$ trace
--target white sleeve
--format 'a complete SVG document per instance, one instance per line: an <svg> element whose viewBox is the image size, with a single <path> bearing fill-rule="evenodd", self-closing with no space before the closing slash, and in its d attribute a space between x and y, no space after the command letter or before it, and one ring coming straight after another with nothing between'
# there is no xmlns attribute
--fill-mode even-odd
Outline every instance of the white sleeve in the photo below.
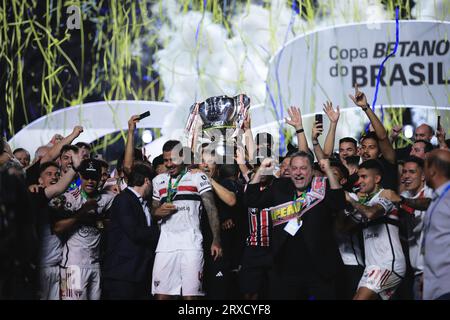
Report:
<svg viewBox="0 0 450 320"><path fill-rule="evenodd" d="M110 194L104 193L106 194L102 194L100 199L98 202L99 207L103 207L101 211L103 212L107 210L111 207L116 194Z"/></svg>
<svg viewBox="0 0 450 320"><path fill-rule="evenodd" d="M160 201L159 187L159 183L158 183L160 179L159 180L157 175L152 181L153 191L153 197L152 195L153 200Z"/></svg>
<svg viewBox="0 0 450 320"><path fill-rule="evenodd" d="M210 191L212 190L211 183L208 177L203 173L197 173L194 175L195 179L193 179L194 182L200 195L204 193L205 192Z"/></svg>
<svg viewBox="0 0 450 320"><path fill-rule="evenodd" d="M389 214L393 209L394 208L394 204L389 200L385 198L379 197L378 202L377 200L376 204L380 204L384 209L385 210L385 214Z"/></svg>

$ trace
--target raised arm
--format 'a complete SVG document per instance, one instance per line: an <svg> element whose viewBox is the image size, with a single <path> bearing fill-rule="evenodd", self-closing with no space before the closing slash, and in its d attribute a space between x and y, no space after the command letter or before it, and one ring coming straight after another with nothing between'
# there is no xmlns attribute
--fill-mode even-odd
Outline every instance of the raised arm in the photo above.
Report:
<svg viewBox="0 0 450 320"><path fill-rule="evenodd" d="M211 256L213 256L215 260L222 256L222 252L220 234L220 224L219 217L217 209L215 205L214 198L212 191L208 191L201 194L201 198L208 217L209 223L212 233L213 238L211 246Z"/></svg>
<svg viewBox="0 0 450 320"><path fill-rule="evenodd" d="M90 212L98 208L97 200L91 199L82 205L82 207L78 210L71 216L67 218L59 220L54 224L53 229L54 233L58 235L62 235L68 233L81 224L85 223L89 221L94 221L96 215Z"/></svg>
<svg viewBox="0 0 450 320"><path fill-rule="evenodd" d="M76 173L74 169L77 169L82 161L80 152L76 153L69 149L70 156L72 157L73 168L69 168L66 174L63 175L55 185L51 185L44 189L45 194L47 199L51 199L65 192L72 181L76 177Z"/></svg>
<svg viewBox="0 0 450 320"><path fill-rule="evenodd" d="M318 140L318 137L322 134L323 130L323 124L316 121L315 120L314 126L313 124L311 139L312 139L313 149L315 155L318 161L319 161L326 158Z"/></svg>
<svg viewBox="0 0 450 320"><path fill-rule="evenodd" d="M250 114L248 111L245 118L243 123L244 137L244 144L246 148L248 153L248 157L250 161L253 160L256 150L256 145L252 134L251 127L251 121Z"/></svg>
<svg viewBox="0 0 450 320"><path fill-rule="evenodd" d="M383 190L381 195L385 198L398 205L405 205L409 207L414 209L423 211L427 210L431 202L431 198L414 198L416 199L405 198L399 195L394 191L392 190L387 189Z"/></svg>
<svg viewBox="0 0 450 320"><path fill-rule="evenodd" d="M355 82L355 96L350 94L349 96L352 100L357 106L361 107L368 117L374 129L378 139L380 149L383 156L387 161L393 164L396 162L396 155L388 136L387 132L382 123L371 108L367 101L365 94L359 90L357 85Z"/></svg>
<svg viewBox="0 0 450 320"><path fill-rule="evenodd" d="M350 197L348 192L345 192L347 202L348 202L357 210L369 219L373 219L384 215L386 212L383 206L379 204L375 204L374 206L367 206L359 203L352 198Z"/></svg>
<svg viewBox="0 0 450 320"><path fill-rule="evenodd" d="M448 149L448 147L445 140L445 134L446 136L445 130L441 125L436 131L436 137L438 138L439 146L440 149Z"/></svg>
<svg viewBox="0 0 450 320"><path fill-rule="evenodd" d="M211 184L216 195L226 204L231 207L233 207L236 203L237 202L235 193L232 192L221 185L216 181L212 178L210 178Z"/></svg>
<svg viewBox="0 0 450 320"><path fill-rule="evenodd" d="M65 145L71 144L83 131L83 127L81 126L75 126L72 133L68 136L63 139L52 147L50 149L42 158L41 160L41 164L51 161L53 161L60 155L62 147Z"/></svg>
<svg viewBox="0 0 450 320"><path fill-rule="evenodd" d="M242 146L238 145L236 151L235 159L237 163L242 175L246 181L247 183L250 180L248 176L249 171L250 171L246 164L245 153L244 149Z"/></svg>
<svg viewBox="0 0 450 320"><path fill-rule="evenodd" d="M330 188L333 190L341 189L342 187L337 179L333 173L332 169L331 171L330 163L329 159L322 159L321 161L320 159L320 164L322 171L326 174L330 184Z"/></svg>
<svg viewBox="0 0 450 320"><path fill-rule="evenodd" d="M123 164L123 169L127 176L131 171L131 169L133 165L134 159L134 133L136 126L136 124L139 120L139 115L134 115L129 119L128 124L128 129L127 140L125 148L125 152Z"/></svg>
<svg viewBox="0 0 450 320"><path fill-rule="evenodd" d="M323 151L325 158L329 158L332 154L334 149L334 145L337 125L340 115L340 110L338 105L335 112L335 110L334 110L331 102L329 101L328 100L324 106L323 110L328 117L330 121L330 124L328 132L326 137Z"/></svg>
<svg viewBox="0 0 450 320"><path fill-rule="evenodd" d="M300 108L299 108L292 106L288 109L288 112L290 119L287 118L285 119L286 123L287 123L295 128L298 142L298 150L301 151L308 152L309 154L309 149L308 144L305 133L303 127L301 113Z"/></svg>

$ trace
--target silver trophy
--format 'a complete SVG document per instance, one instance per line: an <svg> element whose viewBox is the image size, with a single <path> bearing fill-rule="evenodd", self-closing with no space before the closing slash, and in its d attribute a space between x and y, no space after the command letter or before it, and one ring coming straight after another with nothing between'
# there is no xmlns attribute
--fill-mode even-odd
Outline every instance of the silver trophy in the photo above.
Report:
<svg viewBox="0 0 450 320"><path fill-rule="evenodd" d="M242 129L244 120L250 106L250 98L244 94L240 94L234 97L222 96L210 97L203 102L192 105L186 127L188 135L188 146L194 150L198 141L200 134L204 142L214 143L216 148L220 148L232 144L233 138L237 136L240 129Z"/></svg>

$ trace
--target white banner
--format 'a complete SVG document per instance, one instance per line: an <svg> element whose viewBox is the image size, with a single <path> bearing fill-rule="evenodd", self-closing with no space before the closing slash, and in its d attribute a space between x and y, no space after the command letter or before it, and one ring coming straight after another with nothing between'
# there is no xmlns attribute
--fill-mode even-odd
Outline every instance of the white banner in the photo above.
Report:
<svg viewBox="0 0 450 320"><path fill-rule="evenodd" d="M281 106L285 117L287 107L294 105L300 106L305 114L322 111L322 102L329 100L342 107L353 107L352 102L348 97L355 81L366 94L371 105L374 96L379 68L384 58L393 51L396 43L396 23L393 21L376 24L355 24L329 28L313 32L295 39L282 48L272 60L269 70L267 84L266 108L278 110L278 117L281 117ZM386 61L383 74L380 78L377 105L390 105L448 107L450 103L449 97L450 59L450 22L410 21L399 21L399 42L396 55Z"/></svg>

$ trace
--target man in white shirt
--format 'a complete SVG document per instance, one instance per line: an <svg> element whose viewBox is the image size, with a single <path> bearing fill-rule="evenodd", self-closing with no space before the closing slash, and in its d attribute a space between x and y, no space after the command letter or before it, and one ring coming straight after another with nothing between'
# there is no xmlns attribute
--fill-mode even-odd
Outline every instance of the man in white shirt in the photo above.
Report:
<svg viewBox="0 0 450 320"><path fill-rule="evenodd" d="M211 248L211 255L216 259L222 255L220 240L220 224L209 179L202 173L195 173L188 171L182 160L182 151L181 142L174 140L170 140L163 145L163 157L167 172L159 175L153 180L153 192L152 215L160 221L161 232L157 247L153 271L152 293L156 295L156 299L170 299L174 296L181 296L185 299L193 299L204 294L202 283L204 262L202 243L203 239L200 229L200 214L202 205L206 210L213 237Z"/></svg>
<svg viewBox="0 0 450 320"><path fill-rule="evenodd" d="M360 197L353 194L346 193L347 201L352 205L355 210L354 215L358 215L364 228L363 231L365 254L365 269L354 298L356 300L374 300L380 297L384 300L390 299L404 276L406 269L406 264L399 237L397 222L398 221L397 212L394 208L393 203L384 197L384 189L381 188L382 170L381 164L375 159L365 161L361 164L358 171L360 187Z"/></svg>

